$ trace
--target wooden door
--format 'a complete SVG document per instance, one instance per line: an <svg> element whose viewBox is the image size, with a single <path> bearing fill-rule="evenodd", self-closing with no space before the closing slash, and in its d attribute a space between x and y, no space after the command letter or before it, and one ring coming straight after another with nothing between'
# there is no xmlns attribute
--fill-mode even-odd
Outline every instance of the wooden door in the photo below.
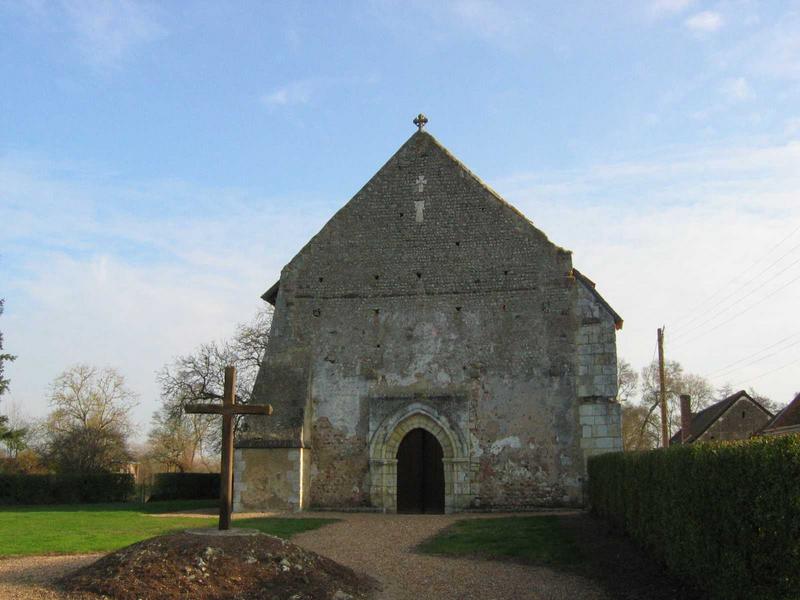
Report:
<svg viewBox="0 0 800 600"><path fill-rule="evenodd" d="M442 460L443 456L442 447L434 436L424 429L418 428L409 432L401 442L397 454L397 511L403 513L444 513L444 472Z"/></svg>

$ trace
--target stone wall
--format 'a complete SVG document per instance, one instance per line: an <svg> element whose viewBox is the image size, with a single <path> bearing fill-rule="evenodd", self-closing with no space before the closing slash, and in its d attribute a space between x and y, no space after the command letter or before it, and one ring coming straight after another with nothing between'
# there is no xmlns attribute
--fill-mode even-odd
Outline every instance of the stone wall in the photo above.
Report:
<svg viewBox="0 0 800 600"><path fill-rule="evenodd" d="M581 404L579 411L582 432L581 439L581 448L583 449L585 458L593 455L622 450L621 425L621 411L620 406L617 402L589 401Z"/></svg>
<svg viewBox="0 0 800 600"><path fill-rule="evenodd" d="M280 448L260 449L236 449L234 455L234 494L233 499L234 511L261 510L300 510L309 506L308 489L309 482L310 454L305 448Z"/></svg>
<svg viewBox="0 0 800 600"><path fill-rule="evenodd" d="M747 398L742 396L731 406L702 434L697 438L696 442L701 442L748 439L767 424L771 417Z"/></svg>
<svg viewBox="0 0 800 600"><path fill-rule="evenodd" d="M424 132L415 135L282 271L269 349L254 390L256 401L272 403L276 411L272 419L250 419L240 441L253 449L284 445L309 447L308 496L310 506L339 507L372 505L392 510L392 458L373 444L379 431L389 440L395 432L385 426L405 414L410 419L426 414L436 426L456 438L448 466L449 510L470 506L503 507L581 503L584 466L581 402L606 402L616 394L614 319L589 287L573 278L570 253L554 245L511 206L502 201ZM244 499L257 475L249 458L240 464Z"/></svg>

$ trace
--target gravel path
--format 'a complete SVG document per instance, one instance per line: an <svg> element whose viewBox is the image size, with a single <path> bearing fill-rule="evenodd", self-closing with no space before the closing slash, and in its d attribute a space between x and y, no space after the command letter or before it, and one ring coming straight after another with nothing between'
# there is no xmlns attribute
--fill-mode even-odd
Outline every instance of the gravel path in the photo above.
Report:
<svg viewBox="0 0 800 600"><path fill-rule="evenodd" d="M558 600L562 599L607 600L605 593L594 583L576 575L557 572L551 569L496 561L446 558L413 553L414 547L454 521L466 518L486 518L496 515L390 515L357 513L349 514L326 513L325 516L340 518L341 522L295 536L292 542L329 557L358 571L365 572L379 581L384 588L380 600L478 600Z"/></svg>
<svg viewBox="0 0 800 600"><path fill-rule="evenodd" d="M505 562L470 559L457 559L417 554L412 551L418 544L457 520L467 518L489 518L502 515L388 515L364 513L310 513L302 516L338 518L340 522L295 536L292 541L310 550L320 553L377 579L383 587L379 600L471 600L559 600L564 599L609 600L596 584L582 577L549 569ZM0 559L0 600L56 600L66 598L48 585L68 572L95 561L101 554L25 557Z"/></svg>
<svg viewBox="0 0 800 600"><path fill-rule="evenodd" d="M53 600L66 597L50 587L50 583L69 572L92 562L103 555L100 554L85 554L83 555L51 556L43 556L8 558L0 560L0 598L4 600Z"/></svg>

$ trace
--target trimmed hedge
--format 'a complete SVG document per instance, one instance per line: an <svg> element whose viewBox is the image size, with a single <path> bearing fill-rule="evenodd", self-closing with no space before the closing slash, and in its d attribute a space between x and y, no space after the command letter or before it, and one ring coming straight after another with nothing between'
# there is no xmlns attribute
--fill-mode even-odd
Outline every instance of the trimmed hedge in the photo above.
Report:
<svg viewBox="0 0 800 600"><path fill-rule="evenodd" d="M130 474L106 473L93 473L89 474L57 475L0 474L0 504L8 505L27 504L66 504L89 503L122 502L129 500L133 495L135 487L134 477Z"/></svg>
<svg viewBox="0 0 800 600"><path fill-rule="evenodd" d="M150 501L179 500L219 499L220 495L220 473L158 473L155 477L152 493L150 497Z"/></svg>
<svg viewBox="0 0 800 600"><path fill-rule="evenodd" d="M592 457L589 461L589 498L593 512L620 527L677 575L706 591L715 599L800 599L800 435L775 438L761 438L741 442L689 445L647 452L614 453Z"/></svg>

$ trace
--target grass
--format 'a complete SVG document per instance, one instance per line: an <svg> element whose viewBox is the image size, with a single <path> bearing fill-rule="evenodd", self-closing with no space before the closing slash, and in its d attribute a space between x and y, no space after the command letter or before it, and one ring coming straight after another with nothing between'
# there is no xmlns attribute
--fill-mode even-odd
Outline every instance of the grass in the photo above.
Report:
<svg viewBox="0 0 800 600"><path fill-rule="evenodd" d="M433 538L423 543L419 548L422 553L456 556L471 556L495 559L507 559L553 566L566 566L575 565L582 562L584 558L571 534L561 526L558 516L527 516L485 519L471 519L458 521Z"/></svg>
<svg viewBox="0 0 800 600"><path fill-rule="evenodd" d="M151 537L188 528L197 528L216 525L216 517L201 518L181 517L151 517L155 513L165 513L216 506L216 501L171 501L139 504L56 505L52 506L16 506L0 507L0 557L28 555L108 552ZM235 520L235 526L253 528L287 539L300 532L318 528L335 521L330 519L281 518Z"/></svg>

